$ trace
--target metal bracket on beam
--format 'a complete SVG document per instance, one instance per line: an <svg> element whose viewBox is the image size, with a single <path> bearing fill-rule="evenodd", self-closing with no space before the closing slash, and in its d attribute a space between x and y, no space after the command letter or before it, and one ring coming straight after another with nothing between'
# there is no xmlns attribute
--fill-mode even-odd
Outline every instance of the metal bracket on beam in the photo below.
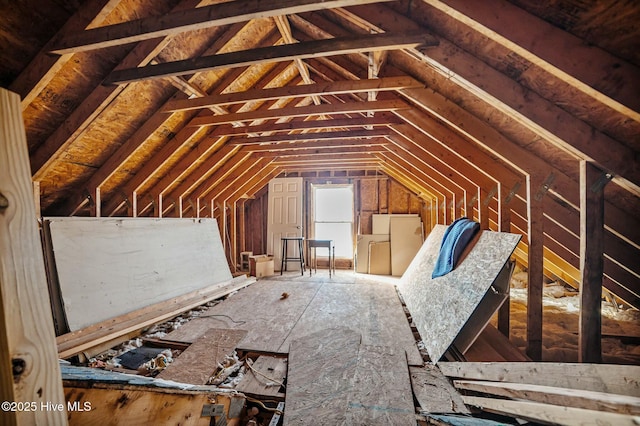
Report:
<svg viewBox="0 0 640 426"><path fill-rule="evenodd" d="M121 191L118 191L122 198L124 203L129 207L131 206L131 202L127 194Z"/></svg>
<svg viewBox="0 0 640 426"><path fill-rule="evenodd" d="M544 196L548 191L551 187L551 185L555 179L555 177L554 173L550 173L548 177L545 180L537 192L534 197L536 201L541 201Z"/></svg>
<svg viewBox="0 0 640 426"><path fill-rule="evenodd" d="M509 193L505 198L504 203L506 204L510 203L515 196L519 190L521 186L521 182L518 181L514 186Z"/></svg>
<svg viewBox="0 0 640 426"><path fill-rule="evenodd" d="M496 184L489 192L485 198L484 202L483 203L485 207L488 206L493 197L497 194L498 190L498 186Z"/></svg>
<svg viewBox="0 0 640 426"><path fill-rule="evenodd" d="M614 176L613 174L607 172L603 172L599 178L593 183L590 189L592 192L596 193L602 191L602 190L606 184L612 180Z"/></svg>

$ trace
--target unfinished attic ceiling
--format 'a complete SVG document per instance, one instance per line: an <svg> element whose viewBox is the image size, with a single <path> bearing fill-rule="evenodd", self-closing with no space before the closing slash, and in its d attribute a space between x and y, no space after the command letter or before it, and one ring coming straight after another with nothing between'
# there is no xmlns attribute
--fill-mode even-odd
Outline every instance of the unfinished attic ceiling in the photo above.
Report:
<svg viewBox="0 0 640 426"><path fill-rule="evenodd" d="M421 198L434 223L448 223L462 215L474 216L485 228L522 233L525 243L516 254L527 265L529 240L535 255L544 255L543 273L578 287L580 255L580 190L605 191L604 286L627 303L640 307L640 170L638 156L640 145L640 3L633 1L524 0L471 2L462 0L204 1L94 0L0 2L1 85L21 95L32 169L42 215L151 216L214 216L261 190L271 178L284 174L315 175L325 172L349 177L385 174ZM581 183L581 160L586 160L588 178Z"/></svg>

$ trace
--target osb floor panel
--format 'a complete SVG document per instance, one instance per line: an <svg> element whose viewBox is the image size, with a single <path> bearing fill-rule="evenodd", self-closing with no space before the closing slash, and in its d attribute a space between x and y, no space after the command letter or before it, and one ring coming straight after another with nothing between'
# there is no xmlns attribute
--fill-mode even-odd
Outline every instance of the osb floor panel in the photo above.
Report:
<svg viewBox="0 0 640 426"><path fill-rule="evenodd" d="M294 339L290 346L288 382L285 403L284 425L370 425L374 424L397 425L415 425L415 416L407 365L403 351L388 347L361 344L362 335L352 329L344 327L334 327L321 330L299 339Z"/></svg>
<svg viewBox="0 0 640 426"><path fill-rule="evenodd" d="M200 385L205 385L220 363L224 360L225 356L231 354L238 343L248 333L244 330L216 329L209 329L176 358L169 366L160 373L157 377L161 379L170 380L186 383Z"/></svg>
<svg viewBox="0 0 640 426"><path fill-rule="evenodd" d="M389 346L405 353L409 365L422 365L423 361L416 344L392 280L380 277L357 275L349 271L339 271L331 280L323 269L318 274L301 276L294 272L262 279L204 312L201 317L192 320L166 336L166 339L189 342L193 342L210 328L230 328L247 330L248 334L237 346L242 349L267 352L288 353L292 339L301 339L316 332L340 326L347 327L360 334L362 345Z"/></svg>

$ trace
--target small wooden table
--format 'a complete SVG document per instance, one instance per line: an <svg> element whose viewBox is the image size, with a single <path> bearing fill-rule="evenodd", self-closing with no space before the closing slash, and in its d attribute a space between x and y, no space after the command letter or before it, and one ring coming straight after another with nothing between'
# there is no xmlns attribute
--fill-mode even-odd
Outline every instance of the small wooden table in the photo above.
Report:
<svg viewBox="0 0 640 426"><path fill-rule="evenodd" d="M280 268L281 276L287 267L287 262L292 260L299 261L300 265L301 275L304 275L305 268L304 266L304 262L303 245L304 237L281 237L282 244L282 248L281 269ZM299 257L287 257L288 251L288 242L290 241L297 242L298 246L299 253Z"/></svg>
<svg viewBox="0 0 640 426"><path fill-rule="evenodd" d="M312 268L315 268L317 274L317 256L316 249L319 247L328 249L329 265L329 275L331 278L332 268L335 275L335 247L332 240L321 240L309 239L308 242L308 247L310 259L309 258L310 263L309 267L311 276L312 272ZM313 247L313 257L311 257L311 250Z"/></svg>

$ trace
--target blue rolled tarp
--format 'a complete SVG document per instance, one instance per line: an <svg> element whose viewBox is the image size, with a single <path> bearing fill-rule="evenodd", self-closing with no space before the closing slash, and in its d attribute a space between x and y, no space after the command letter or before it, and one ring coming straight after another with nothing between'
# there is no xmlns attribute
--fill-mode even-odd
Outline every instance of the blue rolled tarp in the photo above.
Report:
<svg viewBox="0 0 640 426"><path fill-rule="evenodd" d="M473 238L480 228L480 224L465 217L458 219L451 223L444 233L438 258L432 273L432 278L436 278L444 275L452 271L457 264L464 249Z"/></svg>

